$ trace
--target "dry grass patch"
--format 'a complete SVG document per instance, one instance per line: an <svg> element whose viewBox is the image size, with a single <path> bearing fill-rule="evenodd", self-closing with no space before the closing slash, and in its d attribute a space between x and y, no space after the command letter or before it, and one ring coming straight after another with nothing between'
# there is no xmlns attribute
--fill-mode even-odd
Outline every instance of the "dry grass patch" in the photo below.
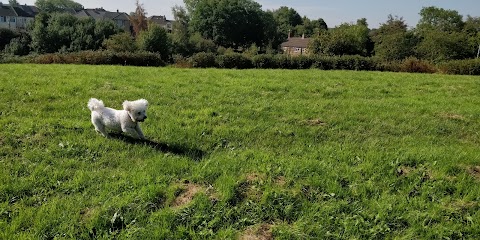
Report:
<svg viewBox="0 0 480 240"><path fill-rule="evenodd" d="M400 176L407 176L416 169L412 167L403 166L401 166L397 168L397 174Z"/></svg>
<svg viewBox="0 0 480 240"><path fill-rule="evenodd" d="M480 180L480 166L471 166L467 168L467 172L476 179L479 180Z"/></svg>
<svg viewBox="0 0 480 240"><path fill-rule="evenodd" d="M320 119L309 119L311 120L306 120L302 122L305 124L311 126L324 126L328 124Z"/></svg>
<svg viewBox="0 0 480 240"><path fill-rule="evenodd" d="M97 211L96 208L91 208L87 207L87 208L81 210L80 213L80 221L84 223L89 222L89 220L93 218L95 215Z"/></svg>
<svg viewBox="0 0 480 240"><path fill-rule="evenodd" d="M459 114L449 113L441 113L440 116L441 117L445 119L454 120L464 121L465 119L465 117Z"/></svg>
<svg viewBox="0 0 480 240"><path fill-rule="evenodd" d="M260 224L262 225L257 225L249 227L242 233L239 239L242 240L269 240L273 239L273 235L271 230L272 226L273 225L267 224Z"/></svg>

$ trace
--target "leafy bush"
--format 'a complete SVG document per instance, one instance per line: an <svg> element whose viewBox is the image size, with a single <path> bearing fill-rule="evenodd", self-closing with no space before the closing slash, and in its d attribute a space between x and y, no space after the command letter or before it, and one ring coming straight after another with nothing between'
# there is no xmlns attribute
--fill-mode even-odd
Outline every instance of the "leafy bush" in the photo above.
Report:
<svg viewBox="0 0 480 240"><path fill-rule="evenodd" d="M118 52L133 52L137 50L137 47L133 38L129 33L123 32L125 33L120 33L113 35L109 38L104 40L102 44L104 48L111 51Z"/></svg>
<svg viewBox="0 0 480 240"><path fill-rule="evenodd" d="M2 51L5 47L6 45L10 43L11 40L19 36L17 35L20 35L12 30L5 28L0 28L0 51Z"/></svg>
<svg viewBox="0 0 480 240"><path fill-rule="evenodd" d="M274 55L268 54L259 54L261 55L256 55L252 57L252 63L255 68L267 69L276 68L275 63L274 65L275 60L274 59Z"/></svg>
<svg viewBox="0 0 480 240"><path fill-rule="evenodd" d="M177 55L173 55L173 64L175 67L182 68L191 68L192 66L188 58L185 57L179 54L175 54Z"/></svg>
<svg viewBox="0 0 480 240"><path fill-rule="evenodd" d="M289 64L291 69L308 69L312 67L314 61L312 57L304 56L295 56L290 59Z"/></svg>
<svg viewBox="0 0 480 240"><path fill-rule="evenodd" d="M157 53L161 55L162 59L167 60L170 58L171 51L170 50L171 42L169 38L165 29L155 24L151 24L147 31L141 31L137 39L138 46L140 50Z"/></svg>
<svg viewBox="0 0 480 240"><path fill-rule="evenodd" d="M57 63L60 64L78 64L101 65L121 65L144 66L165 66L165 63L158 54L146 52L130 53L127 52L119 53L108 51L83 51L72 53L62 54L58 53L38 55L31 60L32 63L45 64Z"/></svg>
<svg viewBox="0 0 480 240"><path fill-rule="evenodd" d="M191 58L190 56L190 64L195 68L211 68L216 67L215 54L213 53L209 53L202 52L194 54Z"/></svg>
<svg viewBox="0 0 480 240"><path fill-rule="evenodd" d="M458 60L446 62L439 64L439 68L440 72L447 74L471 75L480 75L480 59L471 59L467 60Z"/></svg>
<svg viewBox="0 0 480 240"><path fill-rule="evenodd" d="M401 72L422 73L435 73L436 71L436 67L427 61L423 60L416 59L418 58L411 57L406 59L402 62L400 66L400 70Z"/></svg>
<svg viewBox="0 0 480 240"><path fill-rule="evenodd" d="M243 69L252 68L253 64L251 58L248 57L239 53L229 53L231 54L220 55L216 57L216 61L217 65L221 68L227 68L232 69L230 68Z"/></svg>

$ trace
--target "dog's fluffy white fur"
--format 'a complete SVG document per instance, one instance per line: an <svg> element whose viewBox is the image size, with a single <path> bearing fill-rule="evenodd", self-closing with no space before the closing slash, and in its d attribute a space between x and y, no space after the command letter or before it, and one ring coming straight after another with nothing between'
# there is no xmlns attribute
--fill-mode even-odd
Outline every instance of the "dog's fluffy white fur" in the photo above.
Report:
<svg viewBox="0 0 480 240"><path fill-rule="evenodd" d="M128 134L135 138L142 139L146 139L139 125L139 122L143 122L147 117L146 112L148 104L148 101L144 99L140 99L135 101L123 101L123 110L118 110L106 107L102 101L92 97L88 102L88 107L91 111L91 119L96 131L102 134L103 136L108 137L107 129L116 132L123 132Z"/></svg>

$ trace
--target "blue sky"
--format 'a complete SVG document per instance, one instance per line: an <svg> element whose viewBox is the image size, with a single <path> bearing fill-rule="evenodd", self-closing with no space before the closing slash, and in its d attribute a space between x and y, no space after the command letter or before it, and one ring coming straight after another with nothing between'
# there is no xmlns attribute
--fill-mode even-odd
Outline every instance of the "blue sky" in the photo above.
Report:
<svg viewBox="0 0 480 240"><path fill-rule="evenodd" d="M343 23L355 22L360 18L366 18L368 23L371 28L375 28L386 21L389 14L401 17L405 20L410 27L414 27L417 23L419 19L419 13L422 7L430 6L434 6L457 11L465 17L468 15L480 17L480 0L362 0L273 0L257 0L258 3L262 5L263 9L277 9L281 6L287 6L293 8L302 16L306 16L311 19L323 18L329 27L333 27ZM102 7L110 11L114 11L118 10L129 13L134 11L135 7L135 0L76 0L86 8ZM139 0L143 3L148 15L165 15L168 19L172 19L172 15L171 8L176 5L183 6L183 0ZM35 0L16 0L22 4L34 4ZM6 3L8 0L0 0Z"/></svg>

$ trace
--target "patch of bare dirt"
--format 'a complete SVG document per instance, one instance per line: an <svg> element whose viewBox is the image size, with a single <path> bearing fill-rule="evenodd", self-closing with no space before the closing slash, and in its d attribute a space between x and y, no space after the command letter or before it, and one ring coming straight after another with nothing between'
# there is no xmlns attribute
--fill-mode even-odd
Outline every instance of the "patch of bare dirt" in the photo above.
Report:
<svg viewBox="0 0 480 240"><path fill-rule="evenodd" d="M273 235L271 229L272 225L268 224L260 224L262 225L257 225L247 228L241 235L239 239L242 240L269 240L273 239Z"/></svg>
<svg viewBox="0 0 480 240"><path fill-rule="evenodd" d="M96 209L94 208L88 208L88 207L86 208L81 210L80 213L80 218L82 222L88 222L94 215L96 211Z"/></svg>
<svg viewBox="0 0 480 240"><path fill-rule="evenodd" d="M400 176L408 176L411 172L415 170L415 168L405 166L401 166L397 168L397 174Z"/></svg>
<svg viewBox="0 0 480 240"><path fill-rule="evenodd" d="M275 184L279 185L280 186L285 186L285 185L287 182L286 178L284 176L280 176L275 179Z"/></svg>
<svg viewBox="0 0 480 240"><path fill-rule="evenodd" d="M246 181L250 183L261 182L263 182L266 178L265 174L257 173L251 173L247 175L246 176Z"/></svg>
<svg viewBox="0 0 480 240"><path fill-rule="evenodd" d="M469 174L478 180L480 180L480 166L469 166L467 170Z"/></svg>
<svg viewBox="0 0 480 240"><path fill-rule="evenodd" d="M195 195L200 192L205 192L205 190L202 186L195 184L189 183L182 186L183 191L176 197L172 204L173 207L181 207L186 205L190 203Z"/></svg>

